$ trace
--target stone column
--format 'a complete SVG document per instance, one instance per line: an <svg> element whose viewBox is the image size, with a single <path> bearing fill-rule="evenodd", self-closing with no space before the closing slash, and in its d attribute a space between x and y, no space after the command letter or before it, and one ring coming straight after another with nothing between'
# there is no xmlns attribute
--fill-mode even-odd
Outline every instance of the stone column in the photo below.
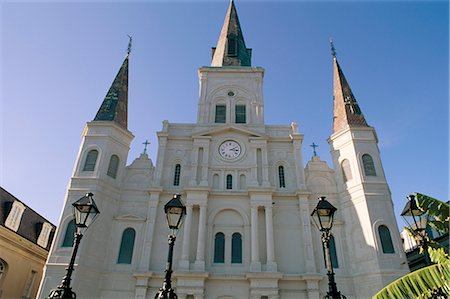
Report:
<svg viewBox="0 0 450 299"><path fill-rule="evenodd" d="M259 206L255 205L251 207L251 260L250 271L253 272L260 272L261 270L261 264L259 254L259 250L258 229L258 207Z"/></svg>
<svg viewBox="0 0 450 299"><path fill-rule="evenodd" d="M197 250L196 254L195 269L204 271L205 265L205 242L206 220L206 205L201 203L200 207L199 220Z"/></svg>
<svg viewBox="0 0 450 299"><path fill-rule="evenodd" d="M272 271L276 272L277 270L277 265L275 261L274 248L273 224L273 218L272 207L271 205L269 206L265 206L265 210L266 230L266 236L267 258L267 271Z"/></svg>
<svg viewBox="0 0 450 299"><path fill-rule="evenodd" d="M179 266L180 270L189 270L189 253L191 233L191 226L192 218L193 206L189 204L186 207L186 219L184 225L184 230L182 248L182 252L181 259L179 263Z"/></svg>

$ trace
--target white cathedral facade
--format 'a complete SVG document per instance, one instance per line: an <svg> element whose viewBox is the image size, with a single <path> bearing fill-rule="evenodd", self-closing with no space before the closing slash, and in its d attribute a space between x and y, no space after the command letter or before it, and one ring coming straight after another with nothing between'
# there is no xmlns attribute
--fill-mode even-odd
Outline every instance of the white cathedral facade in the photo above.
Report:
<svg viewBox="0 0 450 299"><path fill-rule="evenodd" d="M263 84L264 68L251 66L251 50L246 48L235 7L232 0L210 65L198 70L200 88L197 122L190 124L163 122L162 130L157 133L159 145L156 164L144 153L127 166L128 153L133 135L127 128L128 82L128 54L122 65L94 120L86 124L58 228L45 269L45 275L41 283L39 298L43 298L60 283L72 253L74 225L71 204L88 192L92 192L101 214L87 231L81 243L71 286L79 298L153 298L162 284L168 249L167 237L168 231L163 207L176 192L180 194L187 208L187 216L175 242L173 284L179 299L282 299L295 298L320 299L327 293L327 279L320 233L312 224L310 215L320 196L324 196L338 209L332 231L331 257L339 291L348 298L369 298L388 283L408 272L395 218L389 189L383 169L374 128L368 125L334 56L334 117L333 130L328 140L333 160L332 167L315 155L304 166L302 152L303 135L295 123L283 126L264 124Z"/></svg>

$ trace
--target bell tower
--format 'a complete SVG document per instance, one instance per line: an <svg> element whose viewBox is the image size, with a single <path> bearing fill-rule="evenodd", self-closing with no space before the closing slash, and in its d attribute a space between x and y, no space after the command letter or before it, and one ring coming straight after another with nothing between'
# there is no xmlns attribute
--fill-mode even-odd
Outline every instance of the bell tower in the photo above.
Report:
<svg viewBox="0 0 450 299"><path fill-rule="evenodd" d="M408 272L407 267L402 263L405 259L394 214L390 190L383 169L378 146L378 140L375 129L369 126L337 60L336 53L332 44L334 75L334 101L333 132L328 141L329 142L335 170L340 204L340 214L344 223L344 233L347 237L348 256L352 258L350 273L355 273L353 278L357 297L364 297L375 289L380 289L390 282Z"/></svg>

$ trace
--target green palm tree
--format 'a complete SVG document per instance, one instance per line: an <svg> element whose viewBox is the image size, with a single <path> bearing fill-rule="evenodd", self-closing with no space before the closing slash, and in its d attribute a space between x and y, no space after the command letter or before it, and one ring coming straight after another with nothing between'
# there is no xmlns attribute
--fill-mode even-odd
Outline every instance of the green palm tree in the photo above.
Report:
<svg viewBox="0 0 450 299"><path fill-rule="evenodd" d="M412 298L449 298L450 294L450 259L448 250L432 240L427 240L427 248L430 259L434 264L420 269L406 275L398 279L387 286L374 295L372 299ZM419 193L415 193L415 199L418 208L430 216L429 225L442 234L448 233L450 220L449 214L450 208L449 204ZM413 237L416 237L413 230L406 228ZM420 247L420 252L423 253L424 248Z"/></svg>

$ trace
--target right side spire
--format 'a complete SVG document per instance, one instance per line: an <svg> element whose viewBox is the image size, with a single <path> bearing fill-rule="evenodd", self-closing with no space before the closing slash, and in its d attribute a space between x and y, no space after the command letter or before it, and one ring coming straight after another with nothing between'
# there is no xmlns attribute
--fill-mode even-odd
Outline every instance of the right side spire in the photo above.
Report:
<svg viewBox="0 0 450 299"><path fill-rule="evenodd" d="M332 40L330 40L333 59L334 71L334 104L333 127L333 134L341 130L347 126L354 127L369 127L363 115L347 81L343 73L337 60L336 53Z"/></svg>

